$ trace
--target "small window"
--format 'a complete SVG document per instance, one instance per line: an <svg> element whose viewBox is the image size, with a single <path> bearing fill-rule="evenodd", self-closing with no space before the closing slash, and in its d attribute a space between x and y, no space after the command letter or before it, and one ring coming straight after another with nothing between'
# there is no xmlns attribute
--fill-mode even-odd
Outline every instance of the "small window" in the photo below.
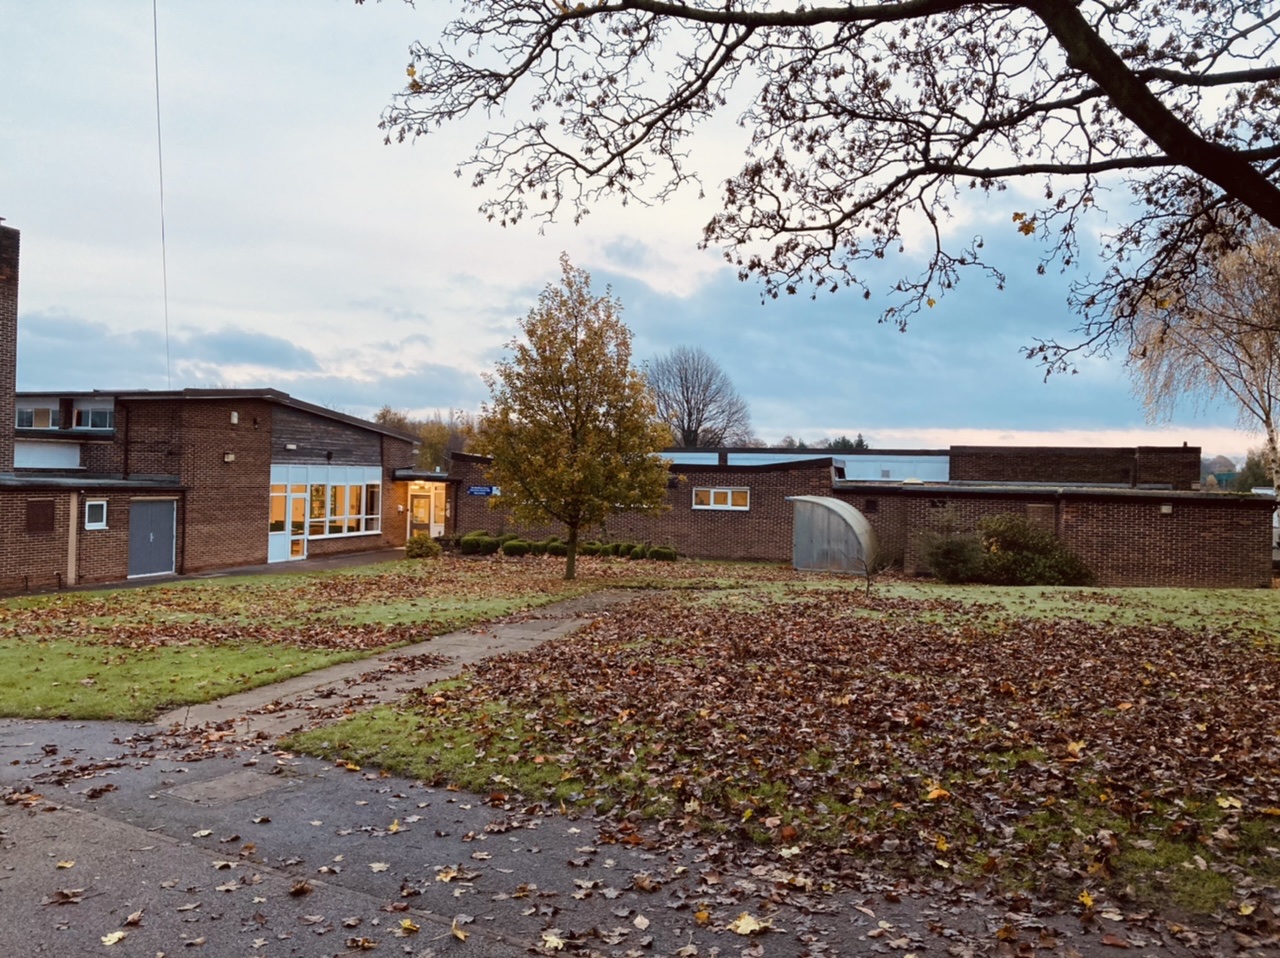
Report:
<svg viewBox="0 0 1280 958"><path fill-rule="evenodd" d="M28 500L26 504L26 530L28 534L50 533L55 531L55 502L51 499L40 499L38 500Z"/></svg>
<svg viewBox="0 0 1280 958"><path fill-rule="evenodd" d="M749 490L744 488L694 488L692 505L693 509L705 509L745 511L749 509Z"/></svg>
<svg viewBox="0 0 1280 958"><path fill-rule="evenodd" d="M107 529L107 502L103 500L88 500L85 504L85 519L84 526L85 530Z"/></svg>
<svg viewBox="0 0 1280 958"><path fill-rule="evenodd" d="M34 416L35 410L19 408L16 414L16 424L17 428L34 428Z"/></svg>

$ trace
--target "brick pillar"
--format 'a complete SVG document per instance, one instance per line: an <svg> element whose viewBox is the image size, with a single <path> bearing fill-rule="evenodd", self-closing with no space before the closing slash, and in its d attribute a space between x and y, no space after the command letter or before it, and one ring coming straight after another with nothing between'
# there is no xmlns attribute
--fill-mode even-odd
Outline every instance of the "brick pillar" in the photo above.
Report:
<svg viewBox="0 0 1280 958"><path fill-rule="evenodd" d="M19 275L19 230L0 224L0 473L12 473L14 468L14 440L16 424L15 394L16 386L16 355Z"/></svg>

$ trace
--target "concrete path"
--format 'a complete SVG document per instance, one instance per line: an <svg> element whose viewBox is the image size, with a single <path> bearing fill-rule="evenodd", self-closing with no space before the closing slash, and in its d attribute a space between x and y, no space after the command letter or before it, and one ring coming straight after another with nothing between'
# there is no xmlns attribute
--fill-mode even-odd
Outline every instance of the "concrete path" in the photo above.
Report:
<svg viewBox="0 0 1280 958"><path fill-rule="evenodd" d="M939 882L908 887L877 872L873 863L851 862L834 890L800 858L683 833L679 822L616 821L511 795L497 776L488 795L476 795L278 751L276 736L441 678L488 655L525 649L578 628L635 593L585 596L485 630L450 634L417 646L166 716L154 724L0 721L0 956L175 958L325 958L358 954L495 958L566 954L620 958L822 958L871 954L965 957L988 954L1102 958L1124 945L1131 955L1185 956L1224 953L1224 937L1203 937L1152 916L1121 913L1086 924L1042 910L1033 899L999 899Z"/></svg>
<svg viewBox="0 0 1280 958"><path fill-rule="evenodd" d="M178 708L156 718L158 728L189 728L212 725L241 738L276 739L325 719L397 699L407 692L456 675L463 667L497 654L524 651L544 641L574 632L616 605L635 599L635 590L606 590L536 608L525 617L503 621L481 628L456 631L355 662L333 666L205 704Z"/></svg>

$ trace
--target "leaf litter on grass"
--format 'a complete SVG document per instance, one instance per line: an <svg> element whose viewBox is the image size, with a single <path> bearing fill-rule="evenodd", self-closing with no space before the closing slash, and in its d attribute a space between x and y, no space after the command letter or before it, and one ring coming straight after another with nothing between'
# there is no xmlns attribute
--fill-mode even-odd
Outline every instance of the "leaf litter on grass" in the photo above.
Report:
<svg viewBox="0 0 1280 958"><path fill-rule="evenodd" d="M746 611L698 604L671 594L647 598L571 637L479 664L466 682L422 691L406 703L420 716L419 739L465 742L469 761L448 768L459 784L484 791L496 775L549 799L593 803L621 820L639 814L674 841L693 831L744 838L795 874L841 876L869 863L921 880L995 884L1073 902L1083 888L1152 901L1171 895L1191 910L1209 911L1245 891L1275 900L1280 822L1280 663L1270 644L1220 632L1009 617L981 609L971 618L947 602L816 590ZM341 743L341 725L325 736Z"/></svg>

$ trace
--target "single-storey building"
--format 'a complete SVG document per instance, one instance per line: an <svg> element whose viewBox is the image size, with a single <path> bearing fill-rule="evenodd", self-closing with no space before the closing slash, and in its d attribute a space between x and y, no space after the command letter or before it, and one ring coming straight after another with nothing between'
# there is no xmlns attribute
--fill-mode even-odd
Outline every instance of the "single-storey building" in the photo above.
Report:
<svg viewBox="0 0 1280 958"><path fill-rule="evenodd" d="M925 572L921 555L925 534L950 526L971 530L983 516L1014 512L1053 532L1092 569L1102 586L1271 587L1271 498L1208 492L1199 489L1200 448L1186 446L1129 448L953 446L946 450L865 450L846 452L776 450L667 450L672 461L665 512L616 516L589 535L674 546L683 555L702 558L790 561L793 542L793 496L828 496L847 502L868 519L883 555L911 574ZM518 530L494 503L485 479L486 457L455 453L450 472L454 501L452 532ZM558 530L528 530L539 535Z"/></svg>

